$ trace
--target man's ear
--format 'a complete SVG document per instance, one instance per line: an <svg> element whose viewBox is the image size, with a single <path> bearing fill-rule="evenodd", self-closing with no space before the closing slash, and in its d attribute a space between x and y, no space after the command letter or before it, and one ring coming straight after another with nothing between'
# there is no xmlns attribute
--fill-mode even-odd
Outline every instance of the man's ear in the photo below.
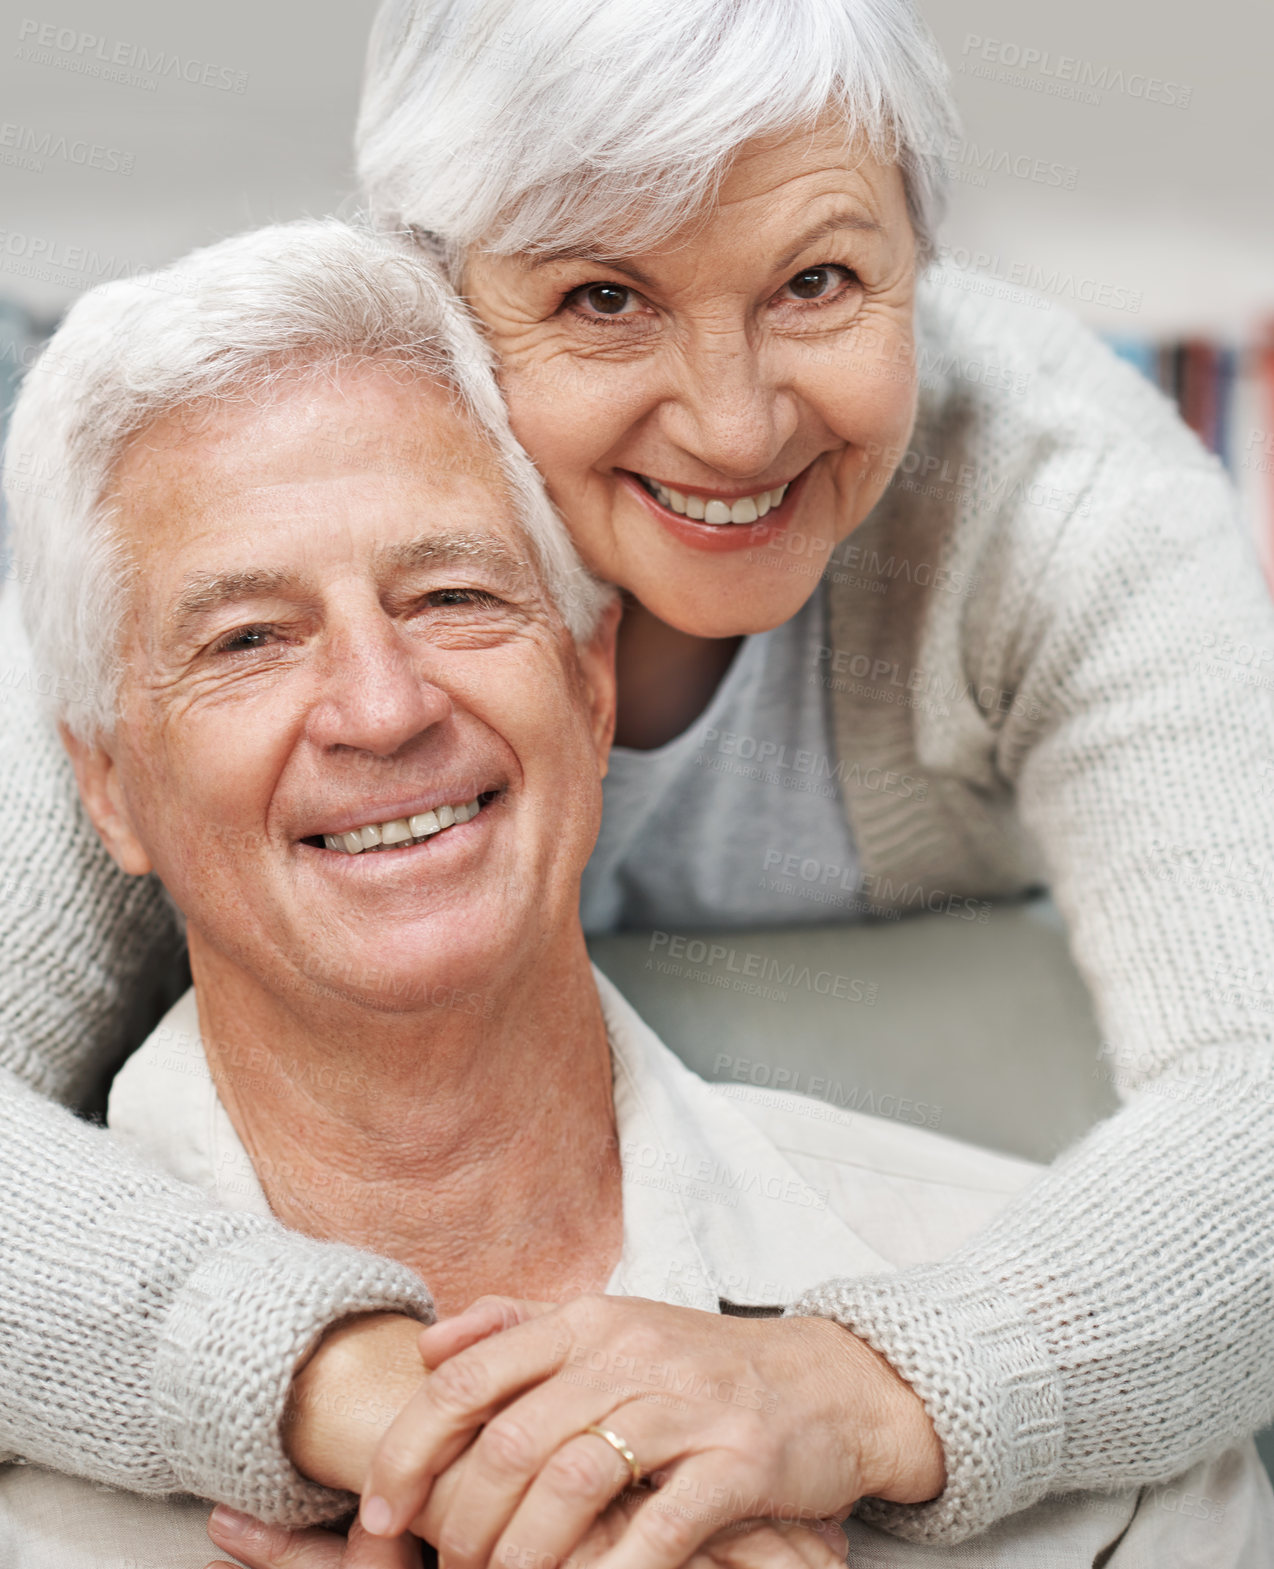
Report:
<svg viewBox="0 0 1274 1569"><path fill-rule="evenodd" d="M152 870L151 861L134 828L114 757L100 741L87 742L59 724L59 732L73 766L81 799L98 834L111 857L122 870L133 875L144 875Z"/></svg>
<svg viewBox="0 0 1274 1569"><path fill-rule="evenodd" d="M604 778L608 770L608 760L616 722L616 689L615 654L617 630L622 616L622 601L617 593L599 618L597 629L587 643L579 647L578 654L589 703L593 734L599 765L599 776Z"/></svg>

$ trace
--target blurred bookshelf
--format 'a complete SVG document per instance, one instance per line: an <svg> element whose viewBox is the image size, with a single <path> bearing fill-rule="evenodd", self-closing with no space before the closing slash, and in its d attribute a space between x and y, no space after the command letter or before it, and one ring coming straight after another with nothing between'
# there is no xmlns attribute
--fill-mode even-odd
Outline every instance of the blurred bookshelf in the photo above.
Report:
<svg viewBox="0 0 1274 1569"><path fill-rule="evenodd" d="M1176 402L1182 418L1226 467L1238 492L1242 514L1253 536L1267 582L1274 593L1274 317L1263 331L1246 344L1197 336L1173 340L1104 334L1111 347Z"/></svg>

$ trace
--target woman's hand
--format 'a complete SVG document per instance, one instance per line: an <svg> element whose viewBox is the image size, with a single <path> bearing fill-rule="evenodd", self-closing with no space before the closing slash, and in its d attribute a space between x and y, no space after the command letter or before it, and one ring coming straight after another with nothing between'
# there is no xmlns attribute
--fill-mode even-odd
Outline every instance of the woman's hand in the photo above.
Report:
<svg viewBox="0 0 1274 1569"><path fill-rule="evenodd" d="M422 1558L418 1541L410 1536L389 1539L368 1537L356 1523L348 1538L322 1529L294 1530L264 1524L223 1508L213 1512L207 1531L217 1547L232 1553L251 1569L421 1569ZM831 1521L802 1525L776 1522L756 1522L724 1531L692 1557L686 1569L841 1569L848 1546L842 1529ZM573 1559L571 1569L589 1569L618 1539L637 1502L631 1495L624 1495L596 1521ZM237 1569L224 1561L215 1561L206 1569Z"/></svg>
<svg viewBox="0 0 1274 1569"><path fill-rule="evenodd" d="M618 1450L586 1428L598 1424L623 1440L656 1490L639 1495L605 1561L606 1569L680 1569L701 1545L735 1522L774 1516L789 1520L840 1519L864 1495L915 1503L936 1495L945 1483L941 1449L920 1400L883 1359L839 1325L817 1318L746 1319L636 1299L586 1296L555 1308L491 1298L420 1335L421 1355L433 1371L396 1418L373 1457L363 1491L361 1521L369 1532L391 1536L411 1528L436 1543L448 1569L532 1565L566 1560L633 1476ZM425 1511L434 1478L446 1471L448 1498Z"/></svg>

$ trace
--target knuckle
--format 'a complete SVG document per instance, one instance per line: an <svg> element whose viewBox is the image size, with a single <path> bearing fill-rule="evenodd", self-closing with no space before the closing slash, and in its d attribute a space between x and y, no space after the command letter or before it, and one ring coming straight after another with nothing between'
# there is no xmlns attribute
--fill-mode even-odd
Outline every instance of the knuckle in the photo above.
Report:
<svg viewBox="0 0 1274 1569"><path fill-rule="evenodd" d="M587 1333L600 1331L610 1320L612 1309L611 1299L596 1293L586 1293L572 1300L567 1309L572 1325L577 1331Z"/></svg>
<svg viewBox="0 0 1274 1569"><path fill-rule="evenodd" d="M636 1525L658 1558L682 1562L692 1551L694 1526L689 1518L658 1500L654 1500L638 1514Z"/></svg>
<svg viewBox="0 0 1274 1569"><path fill-rule="evenodd" d="M494 1294L487 1294L475 1299L468 1313L499 1324L502 1329L510 1327L518 1321L519 1315L516 1302L510 1297Z"/></svg>
<svg viewBox="0 0 1274 1569"><path fill-rule="evenodd" d="M523 1475L533 1470L538 1457L536 1446L531 1434L518 1422L505 1413L488 1422L477 1445L483 1460L491 1469L501 1473Z"/></svg>
<svg viewBox="0 0 1274 1569"><path fill-rule="evenodd" d="M592 1499L609 1496L613 1490L613 1468L607 1466L604 1457L593 1453L591 1448L569 1446L555 1454L543 1471L546 1483L555 1495L568 1499Z"/></svg>
<svg viewBox="0 0 1274 1569"><path fill-rule="evenodd" d="M475 1555L475 1545L469 1535L449 1524L445 1524L440 1530L435 1545L441 1562L462 1565L471 1562Z"/></svg>
<svg viewBox="0 0 1274 1569"><path fill-rule="evenodd" d="M436 1403L443 1412L450 1415L467 1414L481 1406L486 1399L489 1383L484 1367L477 1359L469 1359L462 1354L443 1363L430 1377L427 1385Z"/></svg>

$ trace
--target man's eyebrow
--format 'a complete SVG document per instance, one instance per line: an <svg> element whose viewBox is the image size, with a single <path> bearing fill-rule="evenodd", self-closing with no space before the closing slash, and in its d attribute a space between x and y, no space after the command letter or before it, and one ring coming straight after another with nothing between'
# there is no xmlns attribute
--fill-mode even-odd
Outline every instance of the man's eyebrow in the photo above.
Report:
<svg viewBox="0 0 1274 1569"><path fill-rule="evenodd" d="M220 573L198 572L189 577L168 618L170 631L180 633L201 616L228 603L249 598L278 597L295 586L295 579L285 571L270 569L248 569Z"/></svg>
<svg viewBox="0 0 1274 1569"><path fill-rule="evenodd" d="M537 575L531 555L522 555L501 540L457 532L423 535L405 543L380 548L375 559L380 572L468 563L520 579ZM252 598L281 597L298 592L299 580L289 572L278 569L249 569L224 572L199 572L188 578L168 618L170 632L178 636L200 617L229 603Z"/></svg>
<svg viewBox="0 0 1274 1569"><path fill-rule="evenodd" d="M807 231L776 264L776 270L782 271L791 266L804 251L819 241L846 230L878 234L882 232L880 224L859 212L851 210L843 210L833 214Z"/></svg>
<svg viewBox="0 0 1274 1569"><path fill-rule="evenodd" d="M537 573L531 552L521 553L499 538L460 532L423 534L405 543L382 547L375 556L379 571L472 565L494 571L508 577L523 578Z"/></svg>

